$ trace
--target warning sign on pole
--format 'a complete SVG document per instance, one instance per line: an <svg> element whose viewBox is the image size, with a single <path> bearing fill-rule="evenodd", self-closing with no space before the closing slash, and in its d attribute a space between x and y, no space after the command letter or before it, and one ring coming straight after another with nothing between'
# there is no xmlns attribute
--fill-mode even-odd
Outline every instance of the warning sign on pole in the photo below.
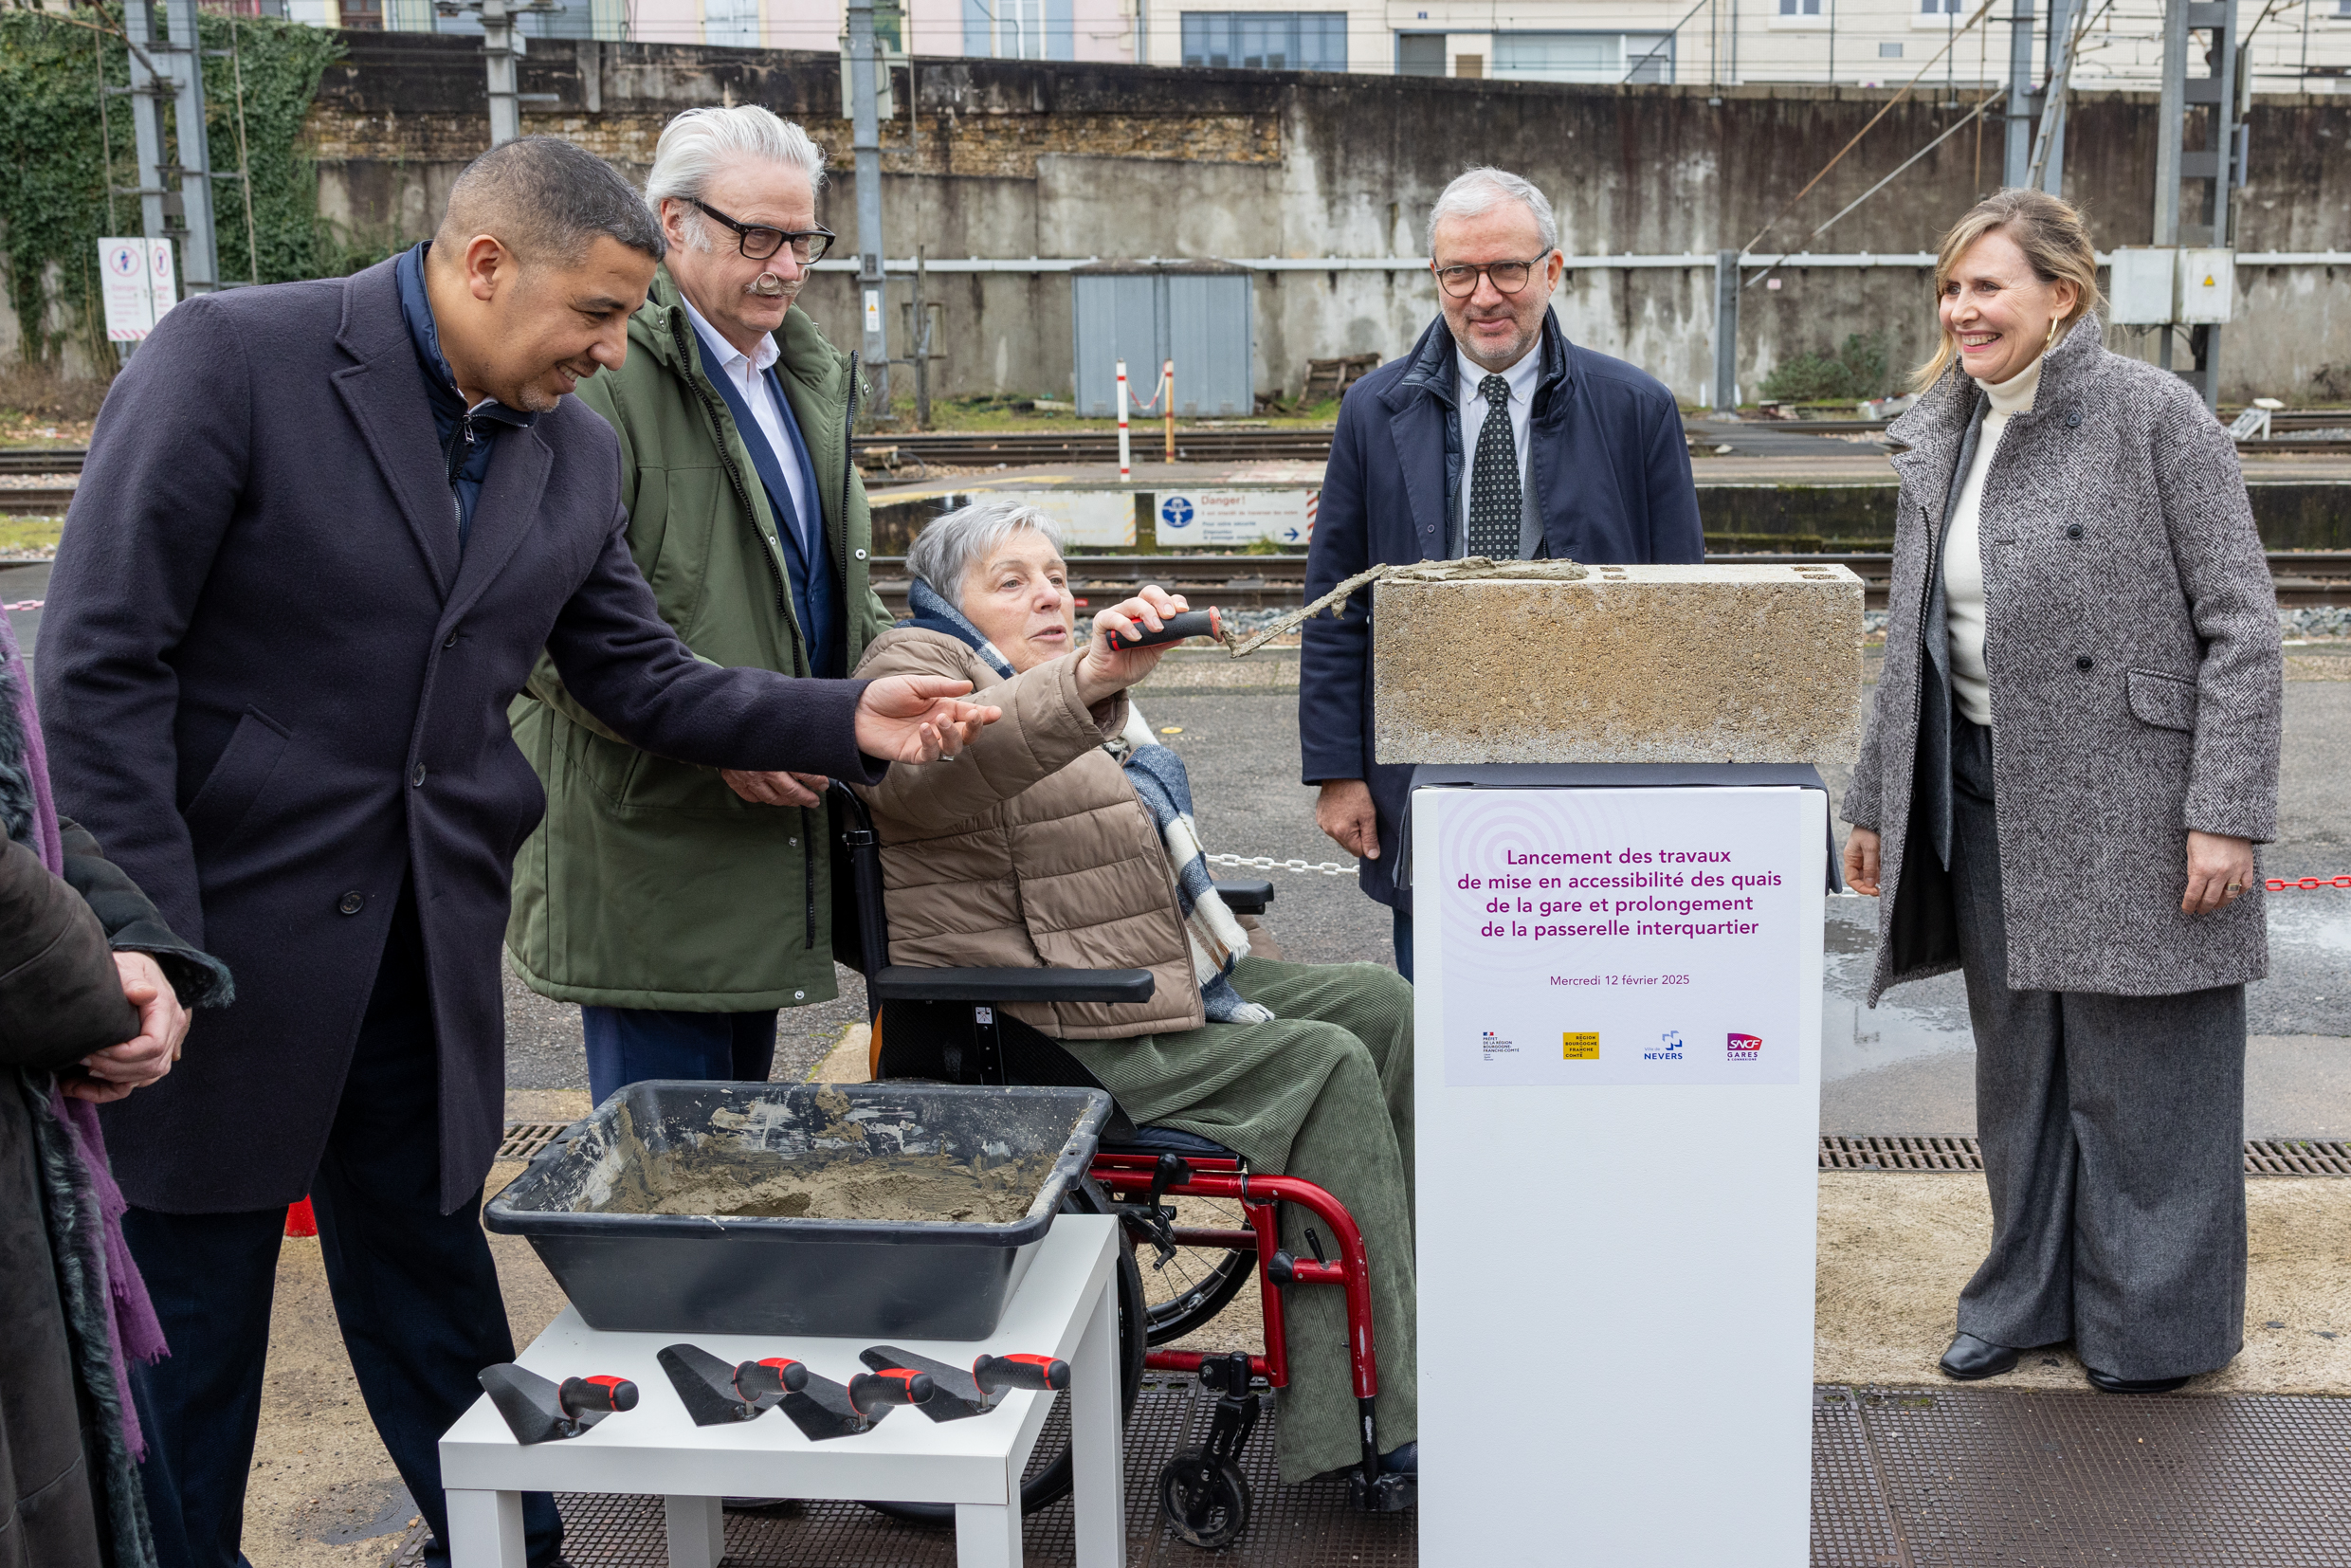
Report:
<svg viewBox="0 0 2351 1568"><path fill-rule="evenodd" d="M149 335L158 319L176 303L176 279L171 241L139 237L117 237L99 240L106 335L111 342L137 342Z"/></svg>

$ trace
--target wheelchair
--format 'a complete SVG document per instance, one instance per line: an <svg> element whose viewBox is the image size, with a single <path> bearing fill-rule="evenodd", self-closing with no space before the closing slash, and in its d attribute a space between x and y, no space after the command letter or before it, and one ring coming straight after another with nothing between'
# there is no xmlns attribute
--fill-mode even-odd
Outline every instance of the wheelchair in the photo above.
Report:
<svg viewBox="0 0 2351 1568"><path fill-rule="evenodd" d="M1227 1545L1245 1530L1251 1509L1250 1488L1236 1461L1260 1411L1252 1382L1288 1386L1284 1292L1298 1287L1334 1287L1344 1292L1352 1381L1358 1410L1361 1460L1346 1472L1352 1502L1367 1511L1396 1512L1416 1503L1416 1477L1382 1472L1376 1425L1377 1380L1367 1254L1356 1221L1327 1190L1295 1177L1251 1174L1236 1152L1180 1129L1137 1125L1115 1102L1087 1179L1071 1198L1073 1211L1113 1214L1121 1220L1124 1244L1120 1289L1124 1408L1131 1413L1145 1370L1191 1375L1219 1395L1205 1444L1167 1462L1156 1485L1162 1512L1186 1541L1208 1550ZM1144 1002L1154 994L1148 970L903 967L890 964L880 845L864 802L836 780L830 790L838 830L834 857L834 953L866 977L875 1077L969 1084L1103 1087L1059 1042L1002 1012L1009 1002ZM1262 1296L1264 1355L1164 1348L1204 1327L1239 1295L1254 1274ZM1022 1481L1023 1512L1048 1507L1071 1488L1067 1450ZM1295 1257L1280 1245L1280 1209L1295 1204L1329 1233L1304 1229L1311 1257ZM1218 882L1215 886L1237 913L1261 913L1274 897L1270 882ZM950 1522L953 1509L938 1504L869 1504L895 1517ZM1149 1285L1137 1251L1151 1250Z"/></svg>

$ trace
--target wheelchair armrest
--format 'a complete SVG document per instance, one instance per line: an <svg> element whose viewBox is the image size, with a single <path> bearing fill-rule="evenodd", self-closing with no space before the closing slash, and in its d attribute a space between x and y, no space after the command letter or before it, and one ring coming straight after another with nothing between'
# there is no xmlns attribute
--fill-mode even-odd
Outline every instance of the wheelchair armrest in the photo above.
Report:
<svg viewBox="0 0 2351 1568"><path fill-rule="evenodd" d="M891 965L884 967L869 980L869 992L877 1000L940 1001L986 1003L1025 1002L1078 1002L1117 1003L1148 1001L1154 995L1155 982L1150 970L1092 970L1032 968L925 968Z"/></svg>
<svg viewBox="0 0 2351 1568"><path fill-rule="evenodd" d="M1274 886L1270 881L1237 879L1230 881L1218 881L1212 884L1228 907L1237 913L1262 913L1274 897Z"/></svg>

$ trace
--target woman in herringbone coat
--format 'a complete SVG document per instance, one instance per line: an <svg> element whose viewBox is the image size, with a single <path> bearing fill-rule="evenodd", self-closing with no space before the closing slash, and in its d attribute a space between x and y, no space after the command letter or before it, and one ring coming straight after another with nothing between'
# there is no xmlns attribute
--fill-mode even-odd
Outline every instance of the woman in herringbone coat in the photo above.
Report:
<svg viewBox="0 0 2351 1568"><path fill-rule="evenodd" d="M2253 846L2273 837L2281 725L2281 644L2273 592L2231 438L2178 377L2103 346L2094 253L2078 211L2054 196L2011 189L1977 205L1944 238L1936 268L1941 349L1921 372L1922 399L1888 428L1901 479L1886 662L1846 808L1848 880L1883 900L1871 1003L1891 984L1963 969L1976 1041L1978 1129L1995 1218L1990 1254L1962 1292L1943 1373L1966 1380L2008 1372L2021 1349L2070 1340L2095 1387L2112 1393L2164 1392L2229 1361L2241 1345L2246 1245L2241 1158L2246 982L2267 973L2265 913Z"/></svg>

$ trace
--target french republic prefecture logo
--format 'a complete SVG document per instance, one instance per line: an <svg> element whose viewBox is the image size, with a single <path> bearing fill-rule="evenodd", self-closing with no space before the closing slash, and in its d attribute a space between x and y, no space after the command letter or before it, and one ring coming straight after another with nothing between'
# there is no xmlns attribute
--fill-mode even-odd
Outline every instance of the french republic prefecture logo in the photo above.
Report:
<svg viewBox="0 0 2351 1568"><path fill-rule="evenodd" d="M1728 1060L1734 1062L1749 1062L1759 1060L1763 1042L1759 1036L1744 1033L1733 1032L1728 1034L1726 1055Z"/></svg>

